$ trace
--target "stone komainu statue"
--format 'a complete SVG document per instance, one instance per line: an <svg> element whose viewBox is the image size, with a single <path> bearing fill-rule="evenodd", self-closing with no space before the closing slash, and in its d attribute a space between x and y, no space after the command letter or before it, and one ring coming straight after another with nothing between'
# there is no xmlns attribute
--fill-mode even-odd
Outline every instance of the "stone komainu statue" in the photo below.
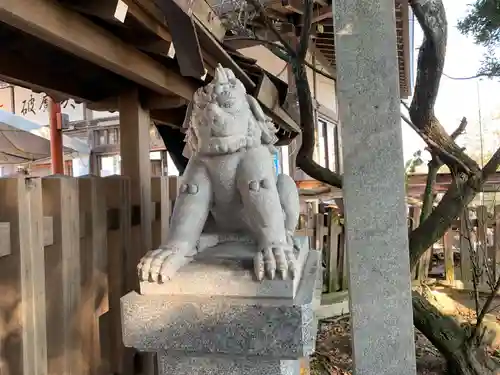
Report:
<svg viewBox="0 0 500 375"><path fill-rule="evenodd" d="M189 106L184 126L186 133L186 147L183 154L190 159L182 178L179 196L176 200L167 241L160 249L149 252L138 265L140 277L144 280L163 281L170 279L178 269L192 259L193 251L198 245L202 233L249 234L257 244L254 265L257 278L261 280L265 277L272 279L277 275L282 278L295 277L297 265L294 253L293 238L299 215L299 198L295 182L287 175L276 176L273 163L274 144L277 139L275 126L264 113L255 98L247 94L245 88L232 71L218 65L213 82L197 90Z"/></svg>

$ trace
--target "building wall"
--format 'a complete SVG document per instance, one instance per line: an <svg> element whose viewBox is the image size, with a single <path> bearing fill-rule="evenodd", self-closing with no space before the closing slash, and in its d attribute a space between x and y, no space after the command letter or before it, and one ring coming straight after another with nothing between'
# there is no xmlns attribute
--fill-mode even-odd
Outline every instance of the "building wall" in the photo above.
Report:
<svg viewBox="0 0 500 375"><path fill-rule="evenodd" d="M340 128L338 120L338 112L335 81L324 76L318 73L314 73L312 69L307 68L308 80L313 97L317 103L321 105L317 111L316 144L314 155L314 160L319 164L326 167L327 166L333 170L342 170L342 162L340 152ZM263 46L256 46L238 50L247 56L257 60L258 64L264 69L288 83L288 79L287 64ZM296 166L295 157L301 145L301 140L299 135L289 146L282 147L281 151L282 165L285 158L288 165L283 167L283 172L290 175L296 180L307 180L312 179L308 176ZM316 63L317 70L325 70L321 64ZM312 57L309 53L306 60L312 64Z"/></svg>
<svg viewBox="0 0 500 375"><path fill-rule="evenodd" d="M288 81L288 75L285 62L277 57L264 46L252 46L254 47L244 48L238 51L247 56L257 60L259 66L286 82ZM316 76L316 93L315 97L319 104L324 106L335 113L337 117L337 105L335 81L323 76L318 73L314 74L312 69L307 68L310 87L314 96L314 76ZM321 64L316 63L317 68L320 70L326 70ZM312 63L312 57L309 53L306 60L310 63Z"/></svg>
<svg viewBox="0 0 500 375"><path fill-rule="evenodd" d="M47 125L49 121L48 103L46 94L42 93L36 93L28 89L14 85L14 100L12 100L12 91L11 86L0 88L0 109L11 112L24 117L29 120L42 125ZM75 102L71 99L61 104L61 111L69 116L69 121L80 121L84 119L84 106ZM116 113L91 111L93 118L101 118L118 115Z"/></svg>
<svg viewBox="0 0 500 375"><path fill-rule="evenodd" d="M49 121L48 102L45 93L36 93L22 87L14 86L13 93L10 86L5 88L0 88L0 109L15 113L41 125L47 125ZM318 74L314 74L312 69L308 69L308 74L311 90L316 99L328 112L328 118L326 119L331 127L337 126L337 107L334 81ZM113 127L105 126L98 133L94 133L88 129L67 130L65 134L77 137L89 142L98 156L110 156L119 154L119 134L114 138L118 138L116 142L105 142L110 144L102 144L101 138L111 139ZM287 83L288 75L285 62L279 59L267 49L261 46L239 50L250 57L257 59L258 64ZM71 100L61 104L62 112L68 115L70 123L89 119L105 119L109 117L117 117L118 113L102 112L86 110L84 106ZM289 146L280 148L280 159L279 164L283 173L289 174L298 179L308 179L306 175L296 168L294 155L300 146L300 138ZM326 143L320 132L318 139L314 160L323 165L325 161L325 148L319 145ZM89 174L88 160L77 160L75 164L74 173L79 174ZM151 151L164 149L163 141L152 134L151 141ZM169 175L178 173L169 157L167 161ZM333 145L328 147L328 153L332 153L334 143L331 137L332 130L329 130L326 142ZM312 56L308 55L307 60L312 63ZM330 160L338 158L338 156L331 156ZM317 64L318 69L324 69L321 65ZM119 124L116 120L116 130ZM112 118L109 122L115 122ZM322 117L319 112L318 117Z"/></svg>

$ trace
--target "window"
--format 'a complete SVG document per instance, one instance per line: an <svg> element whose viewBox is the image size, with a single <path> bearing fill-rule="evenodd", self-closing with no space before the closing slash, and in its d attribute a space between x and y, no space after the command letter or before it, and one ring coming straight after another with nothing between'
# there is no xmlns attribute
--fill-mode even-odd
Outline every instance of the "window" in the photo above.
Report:
<svg viewBox="0 0 500 375"><path fill-rule="evenodd" d="M316 137L317 141L314 156L314 160L323 167L326 167L333 171L338 171L339 167L338 163L340 158L339 152L338 133L337 125L329 121L322 119L317 120Z"/></svg>
<svg viewBox="0 0 500 375"><path fill-rule="evenodd" d="M114 128L116 129L109 129L108 134L108 144L113 145L118 143L118 129Z"/></svg>
<svg viewBox="0 0 500 375"><path fill-rule="evenodd" d="M327 122L321 119L317 121L316 132L316 142L314 156L314 161L323 167L327 167L329 165L328 161L329 161L328 133L328 127Z"/></svg>

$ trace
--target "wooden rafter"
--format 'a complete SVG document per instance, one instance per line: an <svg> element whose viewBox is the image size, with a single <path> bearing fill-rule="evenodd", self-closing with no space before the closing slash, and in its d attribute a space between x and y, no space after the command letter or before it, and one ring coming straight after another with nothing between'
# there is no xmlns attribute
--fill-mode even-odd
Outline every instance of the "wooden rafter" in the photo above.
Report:
<svg viewBox="0 0 500 375"><path fill-rule="evenodd" d="M90 61L161 94L174 94L190 100L194 91L199 86L193 81L187 80L175 72L164 67L159 63L102 29L80 15L65 8L59 4L49 0L31 0L27 2L15 0L5 0L0 3L0 21L5 23L43 40L77 56Z"/></svg>
<svg viewBox="0 0 500 375"><path fill-rule="evenodd" d="M128 12L128 6L123 0L58 0L63 4L81 12L90 15L95 16L104 20L123 23Z"/></svg>
<svg viewBox="0 0 500 375"><path fill-rule="evenodd" d="M332 7L331 5L320 9L319 12L315 12L314 16L312 19L312 23L317 23L323 21L327 19L331 19L333 16Z"/></svg>
<svg viewBox="0 0 500 375"><path fill-rule="evenodd" d="M189 10L182 8L178 5L178 1L170 0L156 0L156 3L160 8L164 14L169 26L170 31L172 35L175 48L177 52L177 59L179 63L180 70L182 75L196 78L200 78L205 76L206 71L195 25L192 17L188 14Z"/></svg>

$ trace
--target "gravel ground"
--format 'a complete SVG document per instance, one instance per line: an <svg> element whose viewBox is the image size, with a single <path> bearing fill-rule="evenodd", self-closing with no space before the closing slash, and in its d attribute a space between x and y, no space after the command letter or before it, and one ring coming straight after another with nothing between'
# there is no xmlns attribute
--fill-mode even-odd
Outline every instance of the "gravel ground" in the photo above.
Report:
<svg viewBox="0 0 500 375"><path fill-rule="evenodd" d="M312 357L311 362L311 374L316 375L343 375L352 374L352 365L351 336L349 322L349 316L328 319L321 321L317 339L316 352ZM440 375L446 373L445 362L439 353L420 332L416 332L415 337L417 365L417 373L420 375Z"/></svg>

